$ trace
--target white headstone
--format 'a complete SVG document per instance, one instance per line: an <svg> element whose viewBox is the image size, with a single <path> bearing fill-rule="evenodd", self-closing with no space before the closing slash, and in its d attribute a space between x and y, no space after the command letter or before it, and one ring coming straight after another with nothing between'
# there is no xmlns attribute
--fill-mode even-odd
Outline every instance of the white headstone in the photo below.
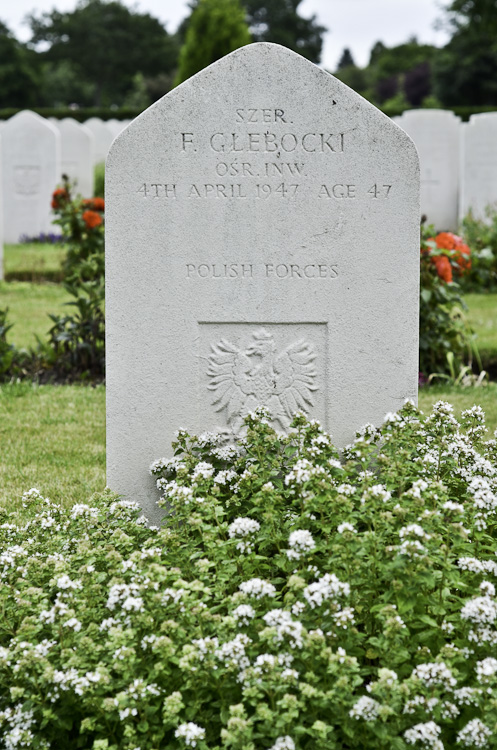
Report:
<svg viewBox="0 0 497 750"><path fill-rule="evenodd" d="M114 137L110 130L107 126L105 122L98 118L92 117L83 124L93 133L95 140L94 161L94 165L100 163L105 162L109 149Z"/></svg>
<svg viewBox="0 0 497 750"><path fill-rule="evenodd" d="M157 492L147 470L151 461L169 453L175 429L239 431L242 416L260 403L272 410L277 428L287 428L293 411L299 408L321 421L342 447L365 422L381 423L386 413L417 397L418 365L419 203L418 158L411 139L378 110L338 80L288 49L264 42L241 48L194 76L142 113L115 141L108 157L106 185L107 466L109 487L140 502L149 518L157 517Z"/></svg>
<svg viewBox="0 0 497 750"><path fill-rule="evenodd" d="M124 129L125 125L125 121L118 120L114 118L107 121L106 120L106 124L111 133L113 139Z"/></svg>
<svg viewBox="0 0 497 750"><path fill-rule="evenodd" d="M61 172L67 174L71 180L76 182L75 192L86 198L92 197L93 193L94 172L93 168L94 162L95 140L92 132L82 124L71 118L64 118L58 125L61 136Z"/></svg>
<svg viewBox="0 0 497 750"><path fill-rule="evenodd" d="M460 140L460 118L450 111L430 109L423 110L409 110L396 119L397 124L405 130L413 140L419 155L421 175L421 213L427 216L428 224L434 224L437 230L457 230L458 222Z"/></svg>
<svg viewBox="0 0 497 750"><path fill-rule="evenodd" d="M60 136L57 128L45 119L30 111L22 111L9 119L2 129L2 171L4 218L4 241L11 243L17 243L22 235L36 236L40 233L53 231L51 205L52 193L61 179L60 162Z"/></svg>
<svg viewBox="0 0 497 750"><path fill-rule="evenodd" d="M471 116L469 123L463 125L461 144L461 179L460 218L464 217L471 208L476 218L485 218L485 208L490 205L497 209L497 113L484 113Z"/></svg>

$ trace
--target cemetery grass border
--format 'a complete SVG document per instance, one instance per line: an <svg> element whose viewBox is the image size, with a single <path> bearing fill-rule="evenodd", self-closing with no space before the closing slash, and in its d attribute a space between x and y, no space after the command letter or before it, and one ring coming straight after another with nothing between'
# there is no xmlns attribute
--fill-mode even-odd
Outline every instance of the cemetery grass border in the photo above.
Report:
<svg viewBox="0 0 497 750"><path fill-rule="evenodd" d="M66 315L69 308L63 306L72 298L61 284L48 283L42 284L35 284L28 282L0 282L0 309L8 308L8 321L12 326L7 335L7 340L18 348L26 348L36 345L36 335L44 341L52 323L48 314Z"/></svg>
<svg viewBox="0 0 497 750"><path fill-rule="evenodd" d="M20 509L20 499L23 492L35 486L45 495L67 507L87 501L93 493L102 491L105 486L105 386L59 386L49 385L37 386L30 383L0 385L0 505L11 510ZM497 382L481 388L458 388L439 385L421 389L419 396L419 407L427 414L437 400L447 400L454 404L457 416L475 403L481 405L487 416L487 423L492 433L497 427Z"/></svg>
<svg viewBox="0 0 497 750"><path fill-rule="evenodd" d="M62 243L24 243L22 244L5 244L4 249L4 276L6 281L53 282L59 283L63 281L63 264L67 249Z"/></svg>

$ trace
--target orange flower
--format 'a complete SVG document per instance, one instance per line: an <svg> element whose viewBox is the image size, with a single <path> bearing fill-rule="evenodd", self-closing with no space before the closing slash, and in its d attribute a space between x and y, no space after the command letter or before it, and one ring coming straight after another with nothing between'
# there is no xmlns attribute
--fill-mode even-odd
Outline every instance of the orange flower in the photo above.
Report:
<svg viewBox="0 0 497 750"><path fill-rule="evenodd" d="M471 266L470 252L470 248L466 245L461 237L451 232L440 232L435 239L438 248L450 250L454 250L453 260L459 266L456 270L459 276L470 270Z"/></svg>
<svg viewBox="0 0 497 750"><path fill-rule="evenodd" d="M435 264L438 275L441 279L447 283L451 283L453 279L451 263L450 263L449 257L440 255L442 256L433 256L432 259L433 263Z"/></svg>
<svg viewBox="0 0 497 750"><path fill-rule="evenodd" d="M105 200L99 197L83 200L83 206L94 211L98 211L103 212L105 209Z"/></svg>
<svg viewBox="0 0 497 750"><path fill-rule="evenodd" d="M51 205L52 209L56 210L63 207L63 205L68 201L69 197L66 188L58 188L53 192Z"/></svg>
<svg viewBox="0 0 497 750"><path fill-rule="evenodd" d="M97 227L103 223L102 216L98 213L92 210L88 210L83 213L82 218L86 225L88 229L92 229Z"/></svg>

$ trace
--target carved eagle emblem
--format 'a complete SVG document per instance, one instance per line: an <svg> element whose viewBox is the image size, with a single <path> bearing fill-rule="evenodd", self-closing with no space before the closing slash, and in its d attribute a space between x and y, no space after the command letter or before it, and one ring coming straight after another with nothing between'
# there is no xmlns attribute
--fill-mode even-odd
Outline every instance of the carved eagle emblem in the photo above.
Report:
<svg viewBox="0 0 497 750"><path fill-rule="evenodd" d="M276 421L285 429L289 426L294 412L299 409L305 412L314 404L313 392L317 390L315 362L316 356L312 345L303 339L297 340L278 354L273 335L262 327L253 332L251 345L243 349L224 339L212 345L207 372L209 379L208 388L214 393L212 402L217 412L225 411L228 424L235 434L239 431L243 424L243 417L260 405L267 407Z"/></svg>

